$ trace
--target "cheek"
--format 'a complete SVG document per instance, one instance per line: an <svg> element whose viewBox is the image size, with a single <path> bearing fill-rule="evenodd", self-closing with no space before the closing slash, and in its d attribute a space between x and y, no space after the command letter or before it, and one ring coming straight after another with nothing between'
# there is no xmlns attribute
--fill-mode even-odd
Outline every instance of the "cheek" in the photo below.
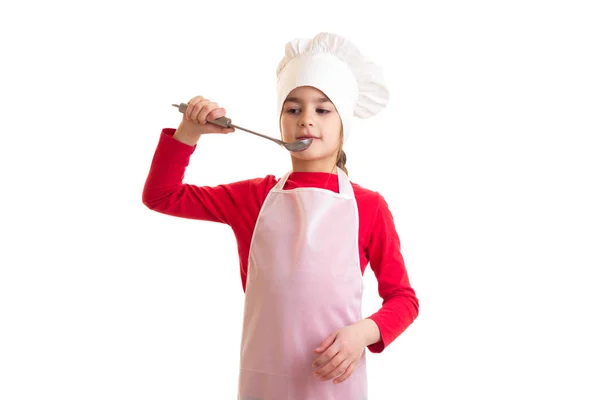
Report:
<svg viewBox="0 0 600 400"><path fill-rule="evenodd" d="M281 137L284 138L289 137L294 135L293 131L291 127L290 121L284 117L282 117L280 121L280 129Z"/></svg>
<svg viewBox="0 0 600 400"><path fill-rule="evenodd" d="M325 142L330 146L332 145L337 147L340 141L340 136L341 126L338 124L333 123L326 127L326 129Z"/></svg>

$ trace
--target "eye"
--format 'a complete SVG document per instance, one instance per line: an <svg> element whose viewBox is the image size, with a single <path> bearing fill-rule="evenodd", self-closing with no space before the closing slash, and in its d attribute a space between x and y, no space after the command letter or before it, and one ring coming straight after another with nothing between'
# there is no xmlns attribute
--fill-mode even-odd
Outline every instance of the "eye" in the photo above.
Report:
<svg viewBox="0 0 600 400"><path fill-rule="evenodd" d="M319 108L318 110L317 108L317 113L322 114L326 114L330 112L330 110Z"/></svg>
<svg viewBox="0 0 600 400"><path fill-rule="evenodd" d="M291 108L287 110L286 113L291 114L295 114L300 111L298 110L300 109L295 108Z"/></svg>

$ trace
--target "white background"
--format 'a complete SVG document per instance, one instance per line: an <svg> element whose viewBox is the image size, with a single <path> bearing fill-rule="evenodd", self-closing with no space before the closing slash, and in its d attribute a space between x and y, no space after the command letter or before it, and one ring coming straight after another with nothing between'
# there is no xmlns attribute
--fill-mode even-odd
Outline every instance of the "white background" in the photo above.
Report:
<svg viewBox="0 0 600 400"><path fill-rule="evenodd" d="M142 189L162 127L177 127L181 116L171 105L201 94L226 107L234 123L278 137L275 109L275 70L288 40L327 31L346 36L383 67L392 96L388 108L374 119L358 122L347 148L350 179L385 196L394 215L408 272L421 304L419 318L381 354L368 354L371 399L600 399L598 281L599 251L600 16L589 1L507 1L333 2L324 0L293 2L192 1L6 2L0 7L1 52L1 108L0 399L179 399L235 399L243 298L235 240L228 226L169 217L148 210L141 202ZM279 146L240 131L230 135L204 137L192 158L184 181L209 186L272 173L280 177L289 167L289 156ZM372 271L366 269L365 313L374 311L381 305Z"/></svg>

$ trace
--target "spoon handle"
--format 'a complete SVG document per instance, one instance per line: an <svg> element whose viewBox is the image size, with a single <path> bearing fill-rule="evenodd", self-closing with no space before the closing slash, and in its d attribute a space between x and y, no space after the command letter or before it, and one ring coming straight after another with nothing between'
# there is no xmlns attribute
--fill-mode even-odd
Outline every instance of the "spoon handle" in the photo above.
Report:
<svg viewBox="0 0 600 400"><path fill-rule="evenodd" d="M225 128L233 127L231 124L231 118L222 117L214 120L208 121L206 121ZM185 113L186 109L187 109L188 105L184 103L180 103L179 105L175 104L171 105L178 108L178 109L181 113Z"/></svg>
<svg viewBox="0 0 600 400"><path fill-rule="evenodd" d="M235 125L230 123L228 126L233 128L242 130L247 132L258 136L272 141L280 145L285 145L283 144L285 143L280 140L261 134L244 128Z"/></svg>
<svg viewBox="0 0 600 400"><path fill-rule="evenodd" d="M231 123L231 119L226 117L221 117L214 120L206 121L226 128L232 128L239 129L258 136L272 141L280 145L286 144L283 141L261 134L235 125ZM188 105L184 103L180 103L179 105L175 104L171 104L178 109L181 113L185 113L186 109L187 109Z"/></svg>

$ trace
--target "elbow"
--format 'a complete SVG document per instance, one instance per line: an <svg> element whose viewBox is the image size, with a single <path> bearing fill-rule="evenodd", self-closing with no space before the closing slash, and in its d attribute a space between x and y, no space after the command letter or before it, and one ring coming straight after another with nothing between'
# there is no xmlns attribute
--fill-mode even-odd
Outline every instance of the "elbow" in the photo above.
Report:
<svg viewBox="0 0 600 400"><path fill-rule="evenodd" d="M142 198L142 204L146 206L149 209L153 211L158 211L161 207L161 201L153 197L147 197L143 195Z"/></svg>
<svg viewBox="0 0 600 400"><path fill-rule="evenodd" d="M396 296L399 305L401 305L398 311L402 314L404 318L408 319L411 323L418 317L420 305L419 300L412 289L408 289L396 294L395 298Z"/></svg>
<svg viewBox="0 0 600 400"><path fill-rule="evenodd" d="M410 302L412 307L413 313L413 321L418 317L419 313L419 301L417 297L415 296L414 295Z"/></svg>
<svg viewBox="0 0 600 400"><path fill-rule="evenodd" d="M155 209L154 203L143 197L142 198L142 204L148 208L148 209L153 210Z"/></svg>
<svg viewBox="0 0 600 400"><path fill-rule="evenodd" d="M142 204L146 206L148 208L152 210L154 208L154 204L155 204L150 197L147 196L146 193L143 193L142 196Z"/></svg>
<svg viewBox="0 0 600 400"><path fill-rule="evenodd" d="M172 188L167 187L159 182L154 182L152 179L148 178L143 187L141 196L142 204L146 206L149 210L157 211L167 206L172 196L176 196L176 190L172 190Z"/></svg>
<svg viewBox="0 0 600 400"><path fill-rule="evenodd" d="M142 192L141 201L142 199L142 204L146 206L148 209L152 210L156 210L158 207L161 201L161 199L154 193L145 186Z"/></svg>
<svg viewBox="0 0 600 400"><path fill-rule="evenodd" d="M419 300L416 295L413 289L411 288L408 292L404 294L404 301L406 309L409 310L411 316L413 321L416 319L419 314L419 307L420 305Z"/></svg>

